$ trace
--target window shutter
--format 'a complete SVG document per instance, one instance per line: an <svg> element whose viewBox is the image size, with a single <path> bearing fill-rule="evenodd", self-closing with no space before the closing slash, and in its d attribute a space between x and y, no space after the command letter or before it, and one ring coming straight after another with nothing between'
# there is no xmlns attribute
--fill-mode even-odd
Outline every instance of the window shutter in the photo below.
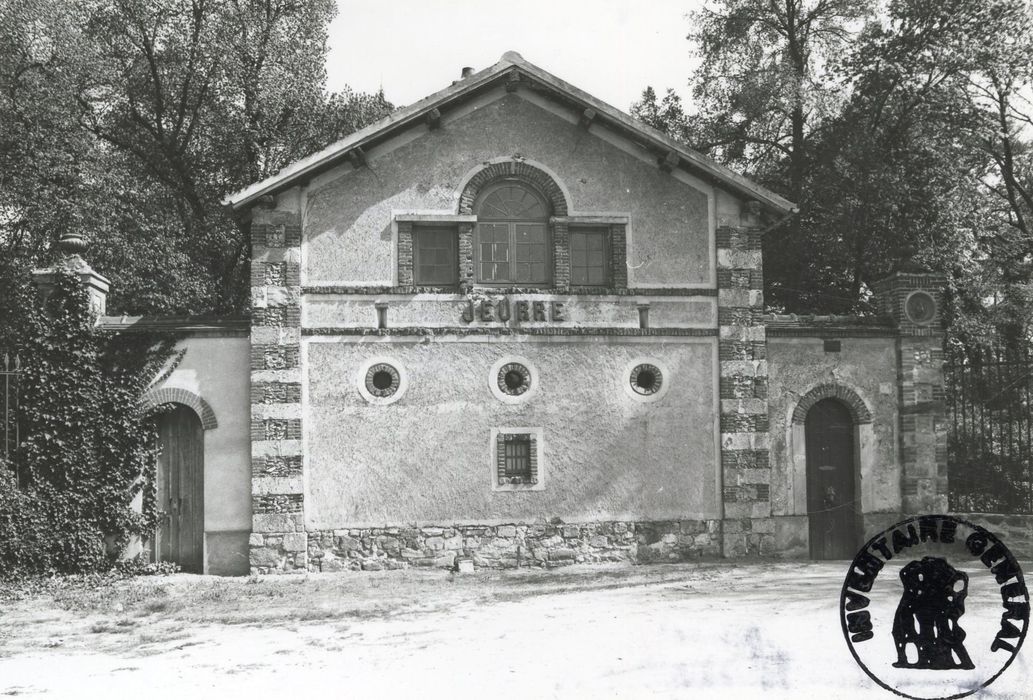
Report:
<svg viewBox="0 0 1033 700"><path fill-rule="evenodd" d="M507 435L503 433L498 433L497 438L496 452L497 454L497 483L501 484L508 483L506 476L506 441Z"/></svg>
<svg viewBox="0 0 1033 700"><path fill-rule="evenodd" d="M529 459L530 477L530 484L537 484L538 480L538 449L536 437L531 436L529 441L530 447Z"/></svg>

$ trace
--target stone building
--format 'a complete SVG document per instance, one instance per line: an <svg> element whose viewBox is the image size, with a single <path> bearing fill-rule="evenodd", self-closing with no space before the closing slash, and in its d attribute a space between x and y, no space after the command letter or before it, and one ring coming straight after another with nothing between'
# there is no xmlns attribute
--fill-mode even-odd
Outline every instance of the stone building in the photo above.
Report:
<svg viewBox="0 0 1033 700"><path fill-rule="evenodd" d="M882 319L776 317L763 315L761 241L765 232L794 214L794 205L509 52L496 63L226 199L252 237L251 330L237 322L102 318L102 323L130 328L164 324L187 334L182 361L147 401L182 405L164 425L163 482L171 514L155 545L158 554L213 573L396 568L409 565L499 567L626 559L641 561L767 555L848 559L867 533L906 512L946 510L945 460L938 300L942 279L896 274L878 288Z"/></svg>

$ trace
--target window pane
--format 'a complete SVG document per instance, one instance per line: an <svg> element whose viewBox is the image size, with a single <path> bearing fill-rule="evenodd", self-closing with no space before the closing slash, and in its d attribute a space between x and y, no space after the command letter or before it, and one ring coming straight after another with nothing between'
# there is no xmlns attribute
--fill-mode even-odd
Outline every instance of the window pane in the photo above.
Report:
<svg viewBox="0 0 1033 700"><path fill-rule="evenodd" d="M522 283L543 283L548 281L547 266L548 256L546 227L542 224L514 224L514 260L519 263L531 263L527 265L522 265L514 268L514 281Z"/></svg>
<svg viewBox="0 0 1033 700"><path fill-rule="evenodd" d="M479 247L479 280L488 282L507 281L509 273L509 224L496 224L486 223L478 225Z"/></svg>
<svg viewBox="0 0 1033 700"><path fill-rule="evenodd" d="M602 267L596 268L588 268L588 278L585 284L592 286L604 286L606 283L606 270Z"/></svg>
<svg viewBox="0 0 1033 700"><path fill-rule="evenodd" d="M608 281L609 266L607 256L607 245L608 235L606 231L596 230L580 230L570 232L571 260L571 281L572 285L593 286L605 286Z"/></svg>
<svg viewBox="0 0 1033 700"><path fill-rule="evenodd" d="M480 267L481 271L480 279L487 282L500 281L507 281L509 277L509 265L506 263L482 263Z"/></svg>
<svg viewBox="0 0 1033 700"><path fill-rule="evenodd" d="M548 211L545 201L536 193L521 183L513 182L508 182L494 188L476 205L475 212L481 220L545 219L548 215Z"/></svg>
<svg viewBox="0 0 1033 700"><path fill-rule="evenodd" d="M452 285L457 281L456 231L446 229L417 229L413 231L414 281L415 285Z"/></svg>

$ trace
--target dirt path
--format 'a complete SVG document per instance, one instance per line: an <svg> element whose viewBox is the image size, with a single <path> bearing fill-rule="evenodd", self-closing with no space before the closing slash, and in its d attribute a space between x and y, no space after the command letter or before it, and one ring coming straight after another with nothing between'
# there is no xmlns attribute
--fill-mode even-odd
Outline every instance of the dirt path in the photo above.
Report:
<svg viewBox="0 0 1033 700"><path fill-rule="evenodd" d="M36 597L3 606L0 636L0 694L55 698L288 697L317 692L319 697L574 698L641 697L894 698L873 684L848 655L836 614L842 564L767 564L731 566L574 567L561 571L463 575L415 571L240 580L180 576L132 582L108 591ZM1027 698L1026 682L1032 677L1026 653L981 697Z"/></svg>

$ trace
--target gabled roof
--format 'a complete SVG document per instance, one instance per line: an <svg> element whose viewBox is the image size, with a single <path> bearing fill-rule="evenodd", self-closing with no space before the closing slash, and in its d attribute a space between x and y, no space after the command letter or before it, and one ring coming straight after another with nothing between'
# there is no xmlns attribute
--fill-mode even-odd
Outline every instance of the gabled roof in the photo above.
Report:
<svg viewBox="0 0 1033 700"><path fill-rule="evenodd" d="M797 210L795 204L637 120L625 113L584 92L525 60L515 51L507 51L497 63L419 101L394 112L383 119L336 142L320 151L287 166L274 175L226 197L223 204L239 210L266 196L303 182L345 161L360 163L364 160L363 151L406 129L440 117L449 107L501 84L544 91L590 118L655 152L662 167L678 167L746 198L755 200L776 213L787 214Z"/></svg>

